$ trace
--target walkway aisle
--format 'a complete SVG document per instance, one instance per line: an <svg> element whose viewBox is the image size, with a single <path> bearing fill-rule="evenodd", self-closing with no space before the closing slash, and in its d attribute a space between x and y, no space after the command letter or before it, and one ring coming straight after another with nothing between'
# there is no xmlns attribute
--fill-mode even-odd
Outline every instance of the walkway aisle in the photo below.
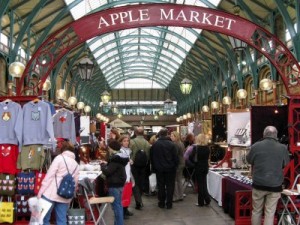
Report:
<svg viewBox="0 0 300 225"><path fill-rule="evenodd" d="M229 215L224 213L222 208L218 206L216 201L212 200L210 207L201 207L195 206L197 195L189 188L186 190L187 194L183 201L179 202L173 203L173 207L171 210L165 209L160 209L157 205L157 196L143 196L144 206L143 210L138 210L134 209L134 199L132 199L132 208L129 209L135 214L125 221L125 225L234 225L234 221ZM111 219L113 210L109 209L106 218L107 224L113 224L113 221Z"/></svg>

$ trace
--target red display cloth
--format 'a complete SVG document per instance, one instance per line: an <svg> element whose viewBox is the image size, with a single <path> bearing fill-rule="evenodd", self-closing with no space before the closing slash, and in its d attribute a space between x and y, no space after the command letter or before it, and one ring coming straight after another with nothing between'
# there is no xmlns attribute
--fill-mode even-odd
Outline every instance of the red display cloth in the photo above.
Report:
<svg viewBox="0 0 300 225"><path fill-rule="evenodd" d="M126 183L125 183L123 190L122 197L122 206L124 207L128 207L130 205L132 193L132 183L130 182Z"/></svg>
<svg viewBox="0 0 300 225"><path fill-rule="evenodd" d="M248 184L243 183L239 181L229 177L224 177L226 178L222 179L222 206L225 213L229 213L229 214L233 219L235 216L235 192L237 191L248 190L252 190L252 186Z"/></svg>

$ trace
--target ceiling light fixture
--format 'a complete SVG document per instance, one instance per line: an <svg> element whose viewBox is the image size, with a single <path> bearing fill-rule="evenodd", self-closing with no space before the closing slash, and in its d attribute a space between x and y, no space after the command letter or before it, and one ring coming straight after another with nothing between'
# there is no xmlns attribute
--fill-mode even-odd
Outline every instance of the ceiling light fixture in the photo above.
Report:
<svg viewBox="0 0 300 225"><path fill-rule="evenodd" d="M104 105L107 105L111 98L111 96L109 92L105 90L101 95L101 99Z"/></svg>
<svg viewBox="0 0 300 225"><path fill-rule="evenodd" d="M180 85L180 89L182 93L182 94L186 95L190 94L190 93L192 89L192 81L186 78L185 78L181 81ZM184 67L185 65L184 72L185 77L187 73L186 67L187 53L184 60ZM184 49L186 52L186 32L185 28L183 28L184 29L184 33L185 49Z"/></svg>
<svg viewBox="0 0 300 225"><path fill-rule="evenodd" d="M94 70L94 64L89 58L85 57L79 62L78 67L79 73L82 81L87 81L91 80L92 75Z"/></svg>

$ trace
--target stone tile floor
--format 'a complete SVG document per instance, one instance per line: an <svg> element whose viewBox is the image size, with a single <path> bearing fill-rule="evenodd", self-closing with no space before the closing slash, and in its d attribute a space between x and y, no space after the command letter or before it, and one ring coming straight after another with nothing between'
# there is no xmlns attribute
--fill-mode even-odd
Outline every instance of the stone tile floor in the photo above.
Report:
<svg viewBox="0 0 300 225"><path fill-rule="evenodd" d="M135 204L133 197L131 204L130 211L135 214L125 221L125 225L197 225L234 225L234 221L229 215L224 213L222 207L218 206L216 201L212 200L210 206L202 207L194 206L197 201L197 195L190 187L186 191L187 195L184 200L179 202L173 203L173 207L171 210L167 209L162 209L157 206L157 196L143 196L144 208L141 210L137 210L134 208ZM106 225L113 224L113 213L110 206L106 213L105 217Z"/></svg>

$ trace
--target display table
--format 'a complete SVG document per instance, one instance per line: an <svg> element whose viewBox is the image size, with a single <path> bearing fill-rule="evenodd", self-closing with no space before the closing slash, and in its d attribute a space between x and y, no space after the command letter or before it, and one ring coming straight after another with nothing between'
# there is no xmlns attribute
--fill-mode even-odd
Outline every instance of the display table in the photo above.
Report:
<svg viewBox="0 0 300 225"><path fill-rule="evenodd" d="M222 206L225 213L229 213L229 215L233 218L235 218L235 196L237 191L248 190L252 190L252 186L248 184L243 183L237 180L230 177L224 177L222 180Z"/></svg>
<svg viewBox="0 0 300 225"><path fill-rule="evenodd" d="M207 183L208 191L211 197L215 199L218 203L219 206L222 206L222 180L224 177L220 173L209 170L207 178Z"/></svg>

